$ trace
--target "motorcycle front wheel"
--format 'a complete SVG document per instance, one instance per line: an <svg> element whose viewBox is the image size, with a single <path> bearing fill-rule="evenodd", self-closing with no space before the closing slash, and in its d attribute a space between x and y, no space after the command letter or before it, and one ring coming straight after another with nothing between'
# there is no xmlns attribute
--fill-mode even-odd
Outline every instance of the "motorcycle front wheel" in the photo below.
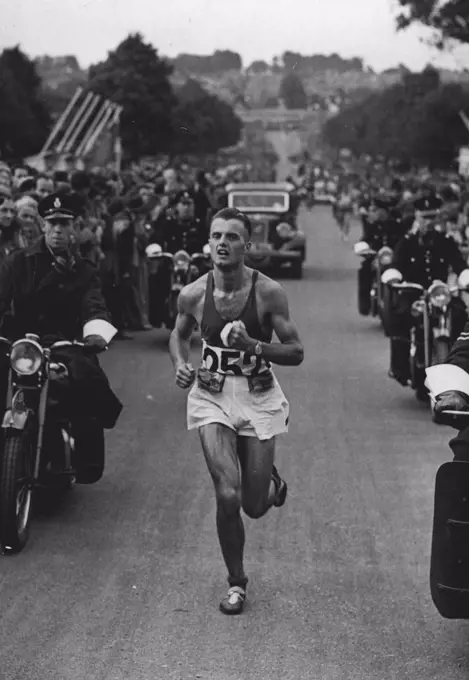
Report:
<svg viewBox="0 0 469 680"><path fill-rule="evenodd" d="M26 430L14 430L5 432L0 489L0 543L5 554L12 554L21 552L27 543L32 515L33 493L34 442L30 431Z"/></svg>

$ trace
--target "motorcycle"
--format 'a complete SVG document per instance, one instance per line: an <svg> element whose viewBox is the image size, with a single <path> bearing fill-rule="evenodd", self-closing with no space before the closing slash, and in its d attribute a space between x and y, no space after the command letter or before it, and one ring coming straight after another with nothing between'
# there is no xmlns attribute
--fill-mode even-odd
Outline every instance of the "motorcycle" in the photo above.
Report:
<svg viewBox="0 0 469 680"><path fill-rule="evenodd" d="M438 469L435 480L434 507L430 563L430 587L432 600L437 610L442 617L450 619L469 619L469 573L467 566L469 559L469 464L465 461L456 460L443 463ZM462 430L469 426L469 411L454 411L446 410L434 417L435 422ZM430 393L433 411L435 400Z"/></svg>
<svg viewBox="0 0 469 680"><path fill-rule="evenodd" d="M74 441L71 421L63 417L51 417L49 394L51 381L59 381L68 379L68 369L64 364L53 360L54 350L66 347L86 347L82 342L59 341L48 347L41 346L39 336L29 333L12 344L7 338L0 338L0 342L10 363L7 398L7 408L2 421L3 439L3 452L1 458L0 497L0 543L4 555L18 553L24 548L28 540L36 491L67 491L73 488L75 480L72 458L74 450ZM50 467L53 458L55 467Z"/></svg>
<svg viewBox="0 0 469 680"><path fill-rule="evenodd" d="M419 284L407 282L394 282L389 284L393 291L399 291L418 297L412 302L411 311L413 319L411 330L410 363L411 387L416 391L418 398L426 399L428 394L425 384L425 369L433 365L443 363L448 355L452 342L452 312L451 303L453 296L457 296L462 289L457 285L451 286L441 281L434 281L427 290Z"/></svg>
<svg viewBox="0 0 469 680"><path fill-rule="evenodd" d="M386 335L388 335L389 323L389 289L381 280L382 273L391 266L393 258L393 250L384 244L378 251L372 248L366 242L362 241L354 245L354 251L357 256L361 257L363 261L362 268L370 266L372 273L372 281L369 298L366 305L362 299L360 288L360 278L359 282L358 300L359 304L359 313L375 317L379 317Z"/></svg>
<svg viewBox="0 0 469 680"><path fill-rule="evenodd" d="M174 254L164 252L159 244L154 243L147 246L146 251L148 270L148 306L149 320L152 326L157 327L164 325L167 329L173 330L178 312L178 300L181 289L198 278L209 270L211 261L210 246L206 243L202 252L189 255L185 250L180 250ZM166 262L170 278L169 291L161 306L161 270L162 262Z"/></svg>

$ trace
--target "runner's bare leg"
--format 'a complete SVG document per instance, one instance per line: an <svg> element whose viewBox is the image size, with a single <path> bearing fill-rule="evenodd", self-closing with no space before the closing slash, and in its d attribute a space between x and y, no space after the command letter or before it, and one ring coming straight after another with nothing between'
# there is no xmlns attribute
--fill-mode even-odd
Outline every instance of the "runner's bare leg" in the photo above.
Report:
<svg viewBox="0 0 469 680"><path fill-rule="evenodd" d="M275 452L275 437L265 440L260 440L254 437L238 437L238 455L242 472L242 508L247 515L254 519L263 517L275 501L276 487L272 479L272 470Z"/></svg>
<svg viewBox="0 0 469 680"><path fill-rule="evenodd" d="M243 561L245 538L244 527L240 513L242 497L241 486L241 478L238 461L236 439L236 433L228 427L218 423L213 423L199 427L199 433L206 462L214 484L217 507L216 516L218 536L222 552L229 575L228 581L231 587L237 585L244 588L248 580L245 575Z"/></svg>

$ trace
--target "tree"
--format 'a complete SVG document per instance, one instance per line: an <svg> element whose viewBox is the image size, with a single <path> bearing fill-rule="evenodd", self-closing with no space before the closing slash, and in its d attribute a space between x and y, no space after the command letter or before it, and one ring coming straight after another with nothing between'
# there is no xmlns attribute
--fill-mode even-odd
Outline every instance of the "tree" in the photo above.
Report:
<svg viewBox="0 0 469 680"><path fill-rule="evenodd" d="M263 60L254 60L250 66L249 65L248 71L252 73L264 73L269 70L269 66L267 62Z"/></svg>
<svg viewBox="0 0 469 680"><path fill-rule="evenodd" d="M51 57L46 55L36 59L35 61L37 72L42 81L42 86L43 96L49 111L53 119L57 119L60 114L64 111L69 101L75 92L78 86L86 86L88 77L86 72L81 69L76 57L72 55L68 55L60 57Z"/></svg>
<svg viewBox="0 0 469 680"><path fill-rule="evenodd" d="M357 71L364 72L363 60L359 58L344 59L339 55L335 53L328 55L317 54L309 56L294 52L286 51L282 56L283 63L286 71L307 72L322 72L330 70L342 73L350 71Z"/></svg>
<svg viewBox="0 0 469 680"><path fill-rule="evenodd" d="M279 57L275 56L274 55L272 62L272 72L275 73L280 73L282 72L282 68L281 66Z"/></svg>
<svg viewBox="0 0 469 680"><path fill-rule="evenodd" d="M234 146L239 140L241 135L242 124L229 104L208 93L204 89L197 81L190 79L177 92L178 103L174 115L174 145L173 149L175 153L213 153L224 147Z"/></svg>
<svg viewBox="0 0 469 680"><path fill-rule="evenodd" d="M282 80L280 84L279 95L284 101L286 109L307 109L307 96L302 82L298 76L294 73L288 73Z"/></svg>
<svg viewBox="0 0 469 680"><path fill-rule="evenodd" d="M433 67L429 65L420 73L407 72L403 74L402 81L409 97L421 97L430 92L439 88L441 83L440 73Z"/></svg>
<svg viewBox="0 0 469 680"><path fill-rule="evenodd" d="M23 157L37 153L41 148L47 136L51 123L51 119L44 100L41 85L41 80L37 73L35 64L17 47L4 50L0 56L0 149L3 154L13 157Z"/></svg>
<svg viewBox="0 0 469 680"><path fill-rule="evenodd" d="M128 36L114 51L109 53L107 60L90 68L88 84L89 88L123 107L120 130L124 152L129 159L136 160L143 155L149 155L170 150L172 141L172 113L176 105L176 99L169 80L172 68L165 60L159 57L156 49L150 44L144 42L141 34L137 33Z"/></svg>
<svg viewBox="0 0 469 680"><path fill-rule="evenodd" d="M421 24L435 30L436 40L436 46L442 48L448 39L464 43L469 43L469 2L464 0L422 0L398 0L402 10L397 18L398 30L403 30L415 23Z"/></svg>
<svg viewBox="0 0 469 680"><path fill-rule="evenodd" d="M211 55L197 55L184 53L177 56L173 62L176 69L188 73L196 75L206 75L225 72L233 70L239 71L242 67L242 61L241 57L238 53L227 50L217 50Z"/></svg>
<svg viewBox="0 0 469 680"><path fill-rule="evenodd" d="M325 141L336 148L349 148L357 156L368 154L373 157L381 155L388 160L392 159L409 166L416 163L434 168L450 168L454 163L459 147L467 141L467 132L459 116L459 110L469 108L469 93L457 84L441 84L438 74L427 68L420 74L406 74L401 82L381 92L374 92L344 108L340 113L327 121L323 133Z"/></svg>

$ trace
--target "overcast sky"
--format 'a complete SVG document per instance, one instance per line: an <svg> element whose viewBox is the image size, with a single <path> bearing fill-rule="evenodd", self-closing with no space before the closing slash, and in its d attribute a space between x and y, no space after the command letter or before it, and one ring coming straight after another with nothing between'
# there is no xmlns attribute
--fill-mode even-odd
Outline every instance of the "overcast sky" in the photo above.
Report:
<svg viewBox="0 0 469 680"><path fill-rule="evenodd" d="M140 31L163 55L174 56L181 52L208 54L217 49L230 49L241 53L246 66L255 59L270 59L288 49L306 54L336 52L345 57L360 56L377 71L401 62L417 70L429 62L452 68L469 67L469 52L461 49L452 55L441 56L418 41L420 33L416 28L396 35L392 7L396 0L13 0L1 2L0 48L19 44L30 56L75 54L83 66L103 59L129 32Z"/></svg>

